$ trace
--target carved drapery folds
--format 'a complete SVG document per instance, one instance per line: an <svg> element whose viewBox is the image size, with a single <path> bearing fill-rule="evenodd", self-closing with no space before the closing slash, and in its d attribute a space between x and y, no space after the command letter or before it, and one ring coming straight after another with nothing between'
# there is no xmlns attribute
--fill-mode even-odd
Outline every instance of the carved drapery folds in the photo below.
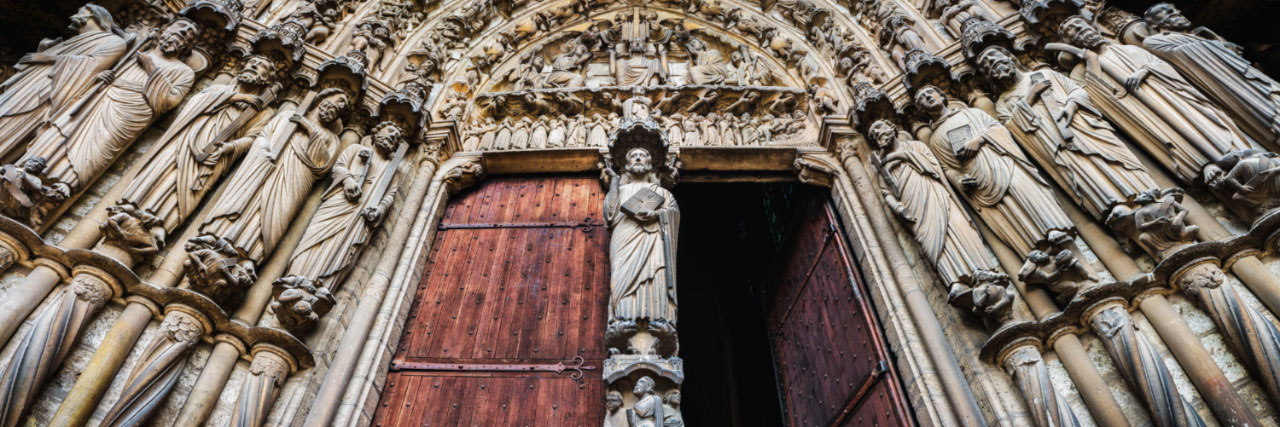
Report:
<svg viewBox="0 0 1280 427"><path fill-rule="evenodd" d="M678 356L676 329L676 252L680 213L675 198L662 182L674 180L675 153L658 127L651 121L634 120L624 123L611 140L607 151L603 151L603 174L609 188L603 206L610 235L609 255L611 270L606 343L609 353L603 372L610 393L632 393L626 412L636 415L631 421L650 422L656 425L680 419L678 408L672 414L663 414L663 396L678 390L683 378L682 360ZM612 407L606 417L610 420L618 410Z"/></svg>

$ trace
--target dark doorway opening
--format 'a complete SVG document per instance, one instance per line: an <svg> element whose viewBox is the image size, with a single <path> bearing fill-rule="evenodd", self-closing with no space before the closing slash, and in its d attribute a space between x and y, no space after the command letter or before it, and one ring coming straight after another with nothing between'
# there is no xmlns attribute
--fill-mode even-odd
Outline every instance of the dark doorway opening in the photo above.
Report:
<svg viewBox="0 0 1280 427"><path fill-rule="evenodd" d="M775 262L799 198L826 197L820 189L796 184L706 184L684 183L673 190L682 210L678 254L678 279L680 356L684 359L686 379L682 387L682 411L686 426L779 426L784 424L775 366L764 312L768 272Z"/></svg>

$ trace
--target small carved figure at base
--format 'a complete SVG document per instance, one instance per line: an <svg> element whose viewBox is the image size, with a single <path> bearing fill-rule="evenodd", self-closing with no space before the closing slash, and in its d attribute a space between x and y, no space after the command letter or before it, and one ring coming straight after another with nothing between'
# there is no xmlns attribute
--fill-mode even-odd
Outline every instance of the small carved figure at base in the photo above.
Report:
<svg viewBox="0 0 1280 427"><path fill-rule="evenodd" d="M1280 207L1280 155L1267 151L1248 149L1230 152L1204 168L1204 181L1221 199L1246 216L1259 216L1276 207Z"/></svg>
<svg viewBox="0 0 1280 427"><path fill-rule="evenodd" d="M242 251L236 248L229 240L209 235L202 235L189 240L185 245L188 257L184 264L188 284L194 290L225 306L233 296L240 294L256 280L256 270L253 262L245 257Z"/></svg>
<svg viewBox="0 0 1280 427"><path fill-rule="evenodd" d="M165 233L162 220L146 211L129 204L111 206L107 208L108 219L99 225L104 237L104 244L122 249L136 256L148 255L157 252L164 242L165 238Z"/></svg>
<svg viewBox="0 0 1280 427"><path fill-rule="evenodd" d="M1001 324L1006 320L1013 301L1013 293L1010 289L1011 283L1007 275L987 270L974 271L971 288L959 283L953 284L947 301L954 306L974 313L993 326Z"/></svg>
<svg viewBox="0 0 1280 427"><path fill-rule="evenodd" d="M1198 226L1186 224L1187 209L1180 204L1183 190L1176 188L1169 188L1162 190L1154 190L1140 194L1134 201L1137 207L1117 206L1108 216L1106 224L1124 233L1156 255L1194 242L1198 231Z"/></svg>
<svg viewBox="0 0 1280 427"><path fill-rule="evenodd" d="M278 279L273 283L276 295L271 305L272 310L281 326L295 334L305 332L314 328L319 318L331 310L336 301L328 289L315 286L315 282L300 276L287 276Z"/></svg>
<svg viewBox="0 0 1280 427"><path fill-rule="evenodd" d="M57 182L46 185L47 178L44 174L47 164L43 157L32 157L15 164L7 164L0 168L0 214L33 227L39 227L44 221L46 213L53 207L70 197L70 188L65 184Z"/></svg>
<svg viewBox="0 0 1280 427"><path fill-rule="evenodd" d="M1028 284L1043 286L1056 295L1061 302L1069 301L1079 291L1079 283L1093 279L1089 273L1070 249L1062 249L1052 256L1045 251L1035 250L1029 253L1025 262L1018 274L1019 279Z"/></svg>

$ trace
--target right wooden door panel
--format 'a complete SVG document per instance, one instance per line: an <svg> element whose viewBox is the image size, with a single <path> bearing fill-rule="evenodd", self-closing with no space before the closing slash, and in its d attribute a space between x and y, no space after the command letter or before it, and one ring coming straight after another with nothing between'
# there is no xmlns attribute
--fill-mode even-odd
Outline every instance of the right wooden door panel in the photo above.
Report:
<svg viewBox="0 0 1280 427"><path fill-rule="evenodd" d="M773 289L767 300L767 310L787 422L793 426L834 426L907 425L911 422L877 322L863 295L863 288L849 254L833 212L824 199L814 198L801 207L771 278Z"/></svg>

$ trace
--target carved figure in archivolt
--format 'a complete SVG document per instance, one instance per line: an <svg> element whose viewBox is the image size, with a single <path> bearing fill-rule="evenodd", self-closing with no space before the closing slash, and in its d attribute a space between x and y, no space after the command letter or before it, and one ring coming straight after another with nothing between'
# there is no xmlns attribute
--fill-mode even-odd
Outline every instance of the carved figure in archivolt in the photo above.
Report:
<svg viewBox="0 0 1280 427"><path fill-rule="evenodd" d="M736 73L733 66L729 64L718 50L708 47L705 42L692 36L684 46L692 58L689 70L690 77L693 84L700 85L725 83L726 79L732 79Z"/></svg>
<svg viewBox="0 0 1280 427"><path fill-rule="evenodd" d="M149 159L122 195L120 204L129 204L159 218L163 223L163 230L172 231L193 213L207 191L229 168L239 157L252 141L251 137L232 138L256 133L265 120L249 120L266 106L264 96L275 66L265 57L254 56L246 59L233 84L213 84L190 97L167 130L156 143L162 146L157 154Z"/></svg>
<svg viewBox="0 0 1280 427"><path fill-rule="evenodd" d="M1008 130L993 117L977 108L953 108L941 90L932 86L924 86L915 95L915 104L933 119L929 144L942 165L951 182L962 190L978 213L1001 239L1019 254L1024 256L1048 240L1054 231L1073 233L1074 225L1057 204L1051 189L1020 150Z"/></svg>
<svg viewBox="0 0 1280 427"><path fill-rule="evenodd" d="M654 169L650 152L642 148L635 148L627 152L622 175L606 167L605 171L611 176L610 187L604 202L604 209L610 230L611 298L608 318L632 321L640 319L676 321L675 252L679 219L679 210L673 195L661 186Z"/></svg>
<svg viewBox="0 0 1280 427"><path fill-rule="evenodd" d="M126 51L125 33L116 25L107 10L94 4L85 4L71 18L71 28L78 34L64 41L45 40L38 51L24 56L18 62L19 71L0 86L0 154L8 153L41 124L79 99L90 85L106 70L113 66Z"/></svg>
<svg viewBox="0 0 1280 427"><path fill-rule="evenodd" d="M1158 33L1146 37L1142 43L1157 56L1176 67L1186 79L1194 84L1220 105L1235 115L1241 128L1259 142L1280 143L1280 84L1257 69L1241 56L1239 46L1217 39L1215 34L1205 38L1204 28L1192 29L1190 21L1170 3L1158 3L1145 12L1146 19Z"/></svg>
<svg viewBox="0 0 1280 427"><path fill-rule="evenodd" d="M190 89L195 78L195 71L182 60L189 52L200 33L199 27L190 20L178 19L165 28L152 48L126 60L131 61L117 73L107 72L102 79L110 84L90 96L80 108L74 108L57 118L30 144L26 157L44 157L49 163L46 173L50 178L65 183L75 191L98 175L159 116L178 105Z"/></svg>
<svg viewBox="0 0 1280 427"><path fill-rule="evenodd" d="M330 171L339 141L336 132L331 128L350 104L350 97L340 89L325 89L316 94L313 106L301 114L286 109L280 112L249 140L239 139L236 144L251 144L244 159L226 184L230 190L216 201L207 220L200 226L200 233L226 239L236 248L246 253L248 259L260 261L278 244L317 178Z"/></svg>
<svg viewBox="0 0 1280 427"><path fill-rule="evenodd" d="M889 205L909 226L925 254L948 285L971 285L975 270L997 270L989 259L983 241L965 211L949 190L944 170L924 143L911 138L894 124L886 120L878 120L869 127L868 135L878 149L880 168L886 183L885 198Z"/></svg>
<svg viewBox="0 0 1280 427"><path fill-rule="evenodd" d="M1001 89L996 106L1001 121L1008 123L1009 130L1042 165L1057 165L1047 169L1069 192L1074 199L1097 218L1105 217L1112 207L1132 201L1142 192L1158 189L1157 185L1111 126L1094 107L1086 91L1067 76L1047 68L1030 72L1023 71L1010 52L999 46L993 46L983 50L978 59L978 64L987 77Z"/></svg>
<svg viewBox="0 0 1280 427"><path fill-rule="evenodd" d="M1140 47L1115 44L1104 39L1093 25L1077 16L1066 19L1060 27L1062 37L1079 49L1075 52L1083 57L1085 88L1099 109L1161 163L1171 168L1180 177L1189 182L1194 181L1202 171L1203 167L1231 151L1250 148L1246 138L1227 115L1190 84L1168 64Z"/></svg>

